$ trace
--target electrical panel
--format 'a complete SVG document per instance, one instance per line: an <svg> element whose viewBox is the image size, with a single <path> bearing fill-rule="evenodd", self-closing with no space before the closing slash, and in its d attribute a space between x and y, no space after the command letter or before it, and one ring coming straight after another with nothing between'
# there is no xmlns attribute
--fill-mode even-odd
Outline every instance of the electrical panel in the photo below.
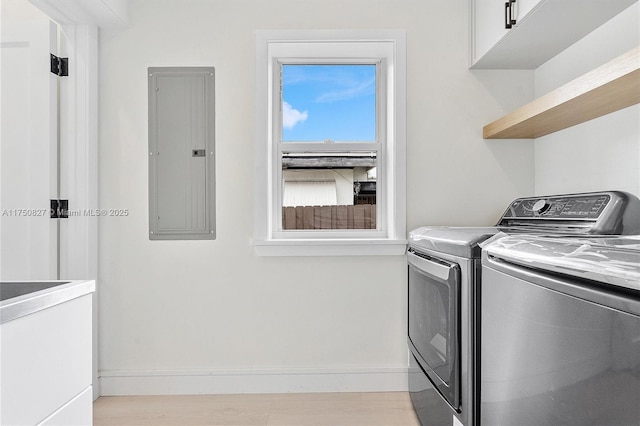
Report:
<svg viewBox="0 0 640 426"><path fill-rule="evenodd" d="M215 239L215 71L213 67L149 67L148 72L149 110L149 239L154 240L172 240Z"/></svg>

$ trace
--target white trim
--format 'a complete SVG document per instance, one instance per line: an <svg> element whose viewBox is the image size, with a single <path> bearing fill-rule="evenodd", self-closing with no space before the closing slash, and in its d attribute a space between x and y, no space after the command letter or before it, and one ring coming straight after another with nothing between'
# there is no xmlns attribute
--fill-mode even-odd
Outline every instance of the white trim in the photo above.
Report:
<svg viewBox="0 0 640 426"><path fill-rule="evenodd" d="M89 16L86 9L99 2L106 6L106 2L126 15L126 2L119 0L96 0L89 3L79 1L63 2L52 0L29 0L32 4L61 26L61 54L69 58L69 76L61 78L60 114L61 118L60 128L61 144L60 163L62 167L60 174L60 198L69 198L70 210L94 209L98 206L98 25L105 24ZM99 286L97 282L98 244L97 218L76 216L61 222L60 261L60 278L65 279L87 279L96 280L96 291L93 298L93 396L95 400L100 394L98 375L98 326L97 301Z"/></svg>
<svg viewBox="0 0 640 426"><path fill-rule="evenodd" d="M62 30L62 39L65 50L64 55L69 57L69 76L60 79L61 89L60 105L61 109L60 197L69 200L69 208L72 212L98 209L98 186L98 142L97 128L98 112L98 81L97 68L98 30L95 25L63 25ZM61 223L61 279L97 279L97 220L95 216L76 215Z"/></svg>
<svg viewBox="0 0 640 426"><path fill-rule="evenodd" d="M343 256L350 255L354 256L359 255L406 255L407 240L401 240L373 239L349 240L345 239L339 240L283 240L255 241L253 243L256 254L260 256Z"/></svg>
<svg viewBox="0 0 640 426"><path fill-rule="evenodd" d="M319 30L295 31L256 31L256 112L254 208L254 234L256 255L287 256L295 251L295 255L335 255L339 252L345 255L370 254L402 254L405 250L395 249L389 251L389 246L397 246L404 240L406 232L406 34L402 30L361 31ZM381 190L379 208L387 208L377 214L380 221L377 230L314 233L312 238L305 234L275 230L279 215L278 191L274 191L280 181L277 177L279 160L277 143L274 139L272 111L276 105L269 106L269 102L275 102L272 94L274 78L273 67L276 60L290 61L292 47L296 58L305 56L320 61L351 54L350 46L358 46L361 52L356 58L371 60L387 59L393 62L386 77L387 92L394 97L386 103L386 135L392 149L387 149L387 142L375 148L380 154L380 181L384 186ZM382 240L390 244L382 250L375 242ZM362 250L368 242L374 242L371 250ZM299 47L309 49L308 53L300 53ZM318 244L316 239L327 239L326 243ZM292 245L291 240L297 238L299 242Z"/></svg>
<svg viewBox="0 0 640 426"><path fill-rule="evenodd" d="M469 13L468 16L468 28L470 29L468 35L469 55L469 68L473 65L476 59L476 12L477 14L476 1L478 0L468 0Z"/></svg>
<svg viewBox="0 0 640 426"><path fill-rule="evenodd" d="M60 198L69 200L69 209L73 211L97 210L98 206L98 31L97 25L87 24L66 24L61 26L61 46L66 50L63 55L69 57L69 76L61 79L60 113L61 117L60 130L61 141L60 162ZM60 222L60 279L98 279L98 229L97 216L76 215ZM93 300L93 385L94 399L98 397L100 392L98 377L98 285Z"/></svg>
<svg viewBox="0 0 640 426"><path fill-rule="evenodd" d="M262 393L361 392L408 391L407 378L408 370L406 366L396 367L345 368L329 369L278 369L256 370L124 370L102 371L100 379L103 396L134 395L174 395L197 394L237 394Z"/></svg>
<svg viewBox="0 0 640 426"><path fill-rule="evenodd" d="M62 25L71 24L92 24L102 28L123 28L127 26L128 22L128 7L127 0L68 0L64 1L56 0L28 0L33 4L51 19Z"/></svg>

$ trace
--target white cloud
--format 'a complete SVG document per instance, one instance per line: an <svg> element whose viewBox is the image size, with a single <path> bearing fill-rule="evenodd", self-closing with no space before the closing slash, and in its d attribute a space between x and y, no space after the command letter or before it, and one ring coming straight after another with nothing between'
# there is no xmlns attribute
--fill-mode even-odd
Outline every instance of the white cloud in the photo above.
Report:
<svg viewBox="0 0 640 426"><path fill-rule="evenodd" d="M375 93L375 77L374 77L366 81L360 82L356 85L347 88L342 90L327 92L319 96L315 101L321 103L333 102L352 99L363 95Z"/></svg>
<svg viewBox="0 0 640 426"><path fill-rule="evenodd" d="M291 107L290 103L283 101L283 127L286 129L291 129L297 124L305 121L308 117L308 111L301 112Z"/></svg>

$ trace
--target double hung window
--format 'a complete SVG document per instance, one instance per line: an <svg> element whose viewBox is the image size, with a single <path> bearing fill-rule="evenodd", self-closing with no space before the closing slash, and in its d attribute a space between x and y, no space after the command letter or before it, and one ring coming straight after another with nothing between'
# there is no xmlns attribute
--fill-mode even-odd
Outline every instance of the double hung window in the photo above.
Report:
<svg viewBox="0 0 640 426"><path fill-rule="evenodd" d="M404 34L398 31L368 32L320 31L306 32L258 32L256 50L256 174L255 245L259 254L270 255L392 254L404 252L405 214L405 132L404 109L405 87Z"/></svg>

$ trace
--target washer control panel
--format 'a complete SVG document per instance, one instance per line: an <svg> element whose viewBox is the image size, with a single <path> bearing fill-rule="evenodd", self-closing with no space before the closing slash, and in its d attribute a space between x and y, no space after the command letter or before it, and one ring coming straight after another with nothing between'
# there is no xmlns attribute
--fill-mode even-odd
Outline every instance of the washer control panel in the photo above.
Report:
<svg viewBox="0 0 640 426"><path fill-rule="evenodd" d="M598 194L596 195L578 195L532 198L521 198L514 201L503 216L503 219L517 219L528 218L577 220L596 220L600 217L611 200L611 195L607 194Z"/></svg>
<svg viewBox="0 0 640 426"><path fill-rule="evenodd" d="M520 232L574 234L607 235L640 235L640 199L634 195L623 191L603 191L597 192L518 198L511 203L502 216L496 226L507 230L511 229Z"/></svg>

